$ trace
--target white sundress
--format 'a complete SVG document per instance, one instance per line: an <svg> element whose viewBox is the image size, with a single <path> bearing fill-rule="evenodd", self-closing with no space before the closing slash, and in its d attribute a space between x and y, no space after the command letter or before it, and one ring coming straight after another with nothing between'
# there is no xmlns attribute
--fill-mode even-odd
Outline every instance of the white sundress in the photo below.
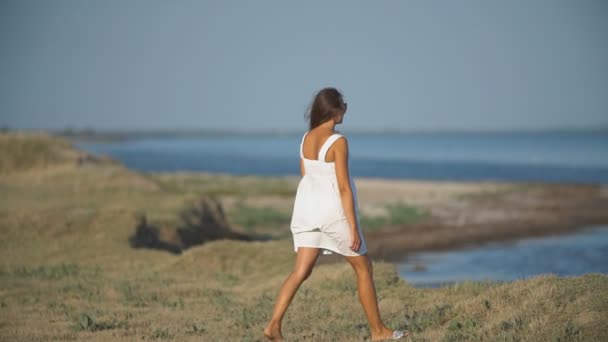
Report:
<svg viewBox="0 0 608 342"><path fill-rule="evenodd" d="M350 226L344 212L338 186L334 162L326 162L325 157L329 147L342 136L336 133L330 136L321 147L317 160L308 159L303 156L303 144L307 131L302 138L300 146L300 155L304 164L304 174L298 185L295 199L290 227L293 235L294 249L296 253L299 247L314 247L322 249L322 254L333 254L333 252L348 256L366 255L367 247L361 229L358 210L357 193L354 181L349 172L349 179L354 198L354 206L361 243L358 252L350 249L351 240L350 233Z"/></svg>

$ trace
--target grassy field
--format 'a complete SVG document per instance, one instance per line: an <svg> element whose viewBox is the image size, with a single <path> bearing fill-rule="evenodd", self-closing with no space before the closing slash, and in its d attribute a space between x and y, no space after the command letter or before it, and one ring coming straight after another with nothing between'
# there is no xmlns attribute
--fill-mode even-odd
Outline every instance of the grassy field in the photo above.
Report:
<svg viewBox="0 0 608 342"><path fill-rule="evenodd" d="M43 135L2 134L0 138L0 257L0 341L86 340L95 341L170 340L181 341L263 341L262 329L271 314L275 296L283 280L291 269L295 258L287 225L296 178L233 177L225 175L184 174L146 174L134 172L104 158L95 158L74 150L65 142ZM471 282L434 289L418 289L399 278L394 265L374 259L374 275L382 316L391 328L410 328L413 341L608 341L608 276L595 274L578 277L559 277L547 275L505 284ZM293 341L363 341L370 338L367 323L357 297L354 273L346 263L319 264L309 279L302 285L285 317L283 332L287 339ZM128 238L134 231L137 213L144 212L150 220L171 222L184 204L202 194L213 196L222 202L235 229L245 232L267 232L272 240L252 242L221 240L190 248L179 254L129 247ZM401 203L388 204L387 217L376 218L378 226L420 219L424 214Z"/></svg>

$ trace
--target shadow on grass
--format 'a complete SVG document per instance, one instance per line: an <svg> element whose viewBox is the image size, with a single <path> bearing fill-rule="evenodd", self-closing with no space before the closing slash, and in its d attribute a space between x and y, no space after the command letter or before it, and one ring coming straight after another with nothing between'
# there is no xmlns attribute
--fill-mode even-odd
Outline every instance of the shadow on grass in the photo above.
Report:
<svg viewBox="0 0 608 342"><path fill-rule="evenodd" d="M266 241L272 238L267 235L246 234L232 230L221 205L218 201L206 196L201 196L179 212L179 225L175 225L159 223L148 223L145 214L138 214L135 233L129 237L129 245L134 248L147 248L165 250L178 255L184 250L190 247L203 244L208 241L227 239L245 241Z"/></svg>

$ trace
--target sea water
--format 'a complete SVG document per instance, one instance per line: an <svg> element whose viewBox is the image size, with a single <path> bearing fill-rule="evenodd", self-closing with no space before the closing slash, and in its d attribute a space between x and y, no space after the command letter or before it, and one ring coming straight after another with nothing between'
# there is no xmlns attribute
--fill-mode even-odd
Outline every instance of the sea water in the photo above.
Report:
<svg viewBox="0 0 608 342"><path fill-rule="evenodd" d="M402 263L398 264L398 270L401 277L415 286L431 287L468 280L479 281L510 281L527 278L541 274L553 274L561 276L575 276L591 273L599 273L608 274L608 225L589 226L575 233L517 240L505 242L487 244L479 247L437 252L425 252L409 255Z"/></svg>
<svg viewBox="0 0 608 342"><path fill-rule="evenodd" d="M608 131L590 132L540 132L470 133L348 134L351 163L351 174L355 177L399 178L433 180L486 180L608 183ZM219 172L240 175L299 175L299 147L301 135L233 135L183 138L178 136L139 138L116 142L77 142L76 146L90 152L108 155L120 161L130 168L143 171L196 171Z"/></svg>

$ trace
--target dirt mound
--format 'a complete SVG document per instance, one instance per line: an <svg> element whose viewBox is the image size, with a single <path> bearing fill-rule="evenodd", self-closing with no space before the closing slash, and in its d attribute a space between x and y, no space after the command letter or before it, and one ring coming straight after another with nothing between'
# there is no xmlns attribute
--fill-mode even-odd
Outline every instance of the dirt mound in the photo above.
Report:
<svg viewBox="0 0 608 342"><path fill-rule="evenodd" d="M0 173L7 173L16 172L34 169L43 169L52 166L70 164L76 166L82 166L92 164L120 164L120 163L106 156L96 156L80 150L73 146L69 141L44 132L13 132L9 133L0 133Z"/></svg>

